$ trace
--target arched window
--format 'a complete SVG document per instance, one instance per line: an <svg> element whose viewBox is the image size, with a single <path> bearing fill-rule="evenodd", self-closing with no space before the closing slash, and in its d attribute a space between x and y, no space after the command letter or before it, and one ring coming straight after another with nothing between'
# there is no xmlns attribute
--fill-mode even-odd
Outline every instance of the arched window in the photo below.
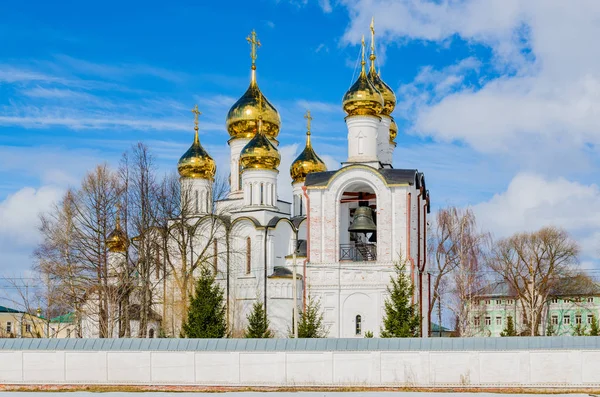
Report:
<svg viewBox="0 0 600 397"><path fill-rule="evenodd" d="M361 335L362 333L362 320L360 315L357 315L355 319L356 335Z"/></svg>
<svg viewBox="0 0 600 397"><path fill-rule="evenodd" d="M195 190L195 210L197 214L199 211L199 194L197 190Z"/></svg>
<svg viewBox="0 0 600 397"><path fill-rule="evenodd" d="M213 241L213 268L215 276L217 274L218 264L217 260L218 256L218 240L215 238Z"/></svg>
<svg viewBox="0 0 600 397"><path fill-rule="evenodd" d="M241 190L242 188L242 166L240 161L239 163L239 158L237 161L236 159L238 166L238 190Z"/></svg>
<svg viewBox="0 0 600 397"><path fill-rule="evenodd" d="M149 331L148 337L150 338L154 338L154 335L155 333L153 328L152 327Z"/></svg>
<svg viewBox="0 0 600 397"><path fill-rule="evenodd" d="M250 274L251 272L251 238L249 237L247 237L246 242L246 274Z"/></svg>
<svg viewBox="0 0 600 397"><path fill-rule="evenodd" d="M299 215L302 216L303 214L303 203L302 196L298 196L300 210L299 211Z"/></svg>
<svg viewBox="0 0 600 397"><path fill-rule="evenodd" d="M247 184L248 188L249 200L249 204L252 205L253 203L253 188L252 184Z"/></svg>

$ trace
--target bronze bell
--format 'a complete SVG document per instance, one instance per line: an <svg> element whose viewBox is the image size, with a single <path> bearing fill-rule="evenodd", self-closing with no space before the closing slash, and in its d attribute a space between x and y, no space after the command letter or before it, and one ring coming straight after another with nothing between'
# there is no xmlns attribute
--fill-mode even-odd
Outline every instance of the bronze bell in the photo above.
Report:
<svg viewBox="0 0 600 397"><path fill-rule="evenodd" d="M377 227L373 220L372 208L365 206L361 206L356 209L354 214L353 221L352 225L348 229L349 232L362 233L373 233L377 231Z"/></svg>

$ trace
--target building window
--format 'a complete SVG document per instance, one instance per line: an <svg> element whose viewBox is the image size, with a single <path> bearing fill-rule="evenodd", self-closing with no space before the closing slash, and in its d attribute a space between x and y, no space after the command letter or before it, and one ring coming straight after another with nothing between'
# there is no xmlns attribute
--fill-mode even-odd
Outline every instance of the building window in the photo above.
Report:
<svg viewBox="0 0 600 397"><path fill-rule="evenodd" d="M563 301L563 303L568 303L571 301L567 298L564 298Z"/></svg>
<svg viewBox="0 0 600 397"><path fill-rule="evenodd" d="M553 298L551 301L551 303L556 304L558 303L558 298Z"/></svg>
<svg viewBox="0 0 600 397"><path fill-rule="evenodd" d="M27 333L31 333L31 326L30 324L26 324L25 327L25 332Z"/></svg>
<svg viewBox="0 0 600 397"><path fill-rule="evenodd" d="M563 323L567 325L570 324L570 315L565 315L563 318Z"/></svg>
<svg viewBox="0 0 600 397"><path fill-rule="evenodd" d="M242 166L241 162L238 161L240 160L237 160L238 164L238 190L241 190L242 188Z"/></svg>
<svg viewBox="0 0 600 397"><path fill-rule="evenodd" d="M592 303L594 302L594 298L592 297L588 297L587 300L588 303Z"/></svg>
<svg viewBox="0 0 600 397"><path fill-rule="evenodd" d="M263 205L264 205L264 183L260 183L260 204Z"/></svg>
<svg viewBox="0 0 600 397"><path fill-rule="evenodd" d="M502 318L500 317L496 317L496 325L500 326L501 324L502 326Z"/></svg>
<svg viewBox="0 0 600 397"><path fill-rule="evenodd" d="M499 299L496 300L496 305L501 305L501 300Z"/></svg>
<svg viewBox="0 0 600 397"><path fill-rule="evenodd" d="M199 202L198 191L196 190L194 191L195 195L195 212L198 213L199 211Z"/></svg>
<svg viewBox="0 0 600 397"><path fill-rule="evenodd" d="M357 315L355 319L356 335L361 335L362 331L362 323L361 316L359 315Z"/></svg>
<svg viewBox="0 0 600 397"><path fill-rule="evenodd" d="M11 333L12 331L12 324L11 322L7 322L6 325L6 331L7 333Z"/></svg>
<svg viewBox="0 0 600 397"><path fill-rule="evenodd" d="M213 241L213 268L215 276L217 274L218 264L217 260L218 256L218 242L216 238Z"/></svg>
<svg viewBox="0 0 600 397"><path fill-rule="evenodd" d="M299 203L300 211L299 215L302 216L303 214L303 203L302 196L298 196L299 198Z"/></svg>
<svg viewBox="0 0 600 397"><path fill-rule="evenodd" d="M246 242L246 274L250 274L251 270L251 238L249 237L247 237Z"/></svg>
<svg viewBox="0 0 600 397"><path fill-rule="evenodd" d="M488 305L492 302L489 300L485 300L485 304Z"/></svg>
<svg viewBox="0 0 600 397"><path fill-rule="evenodd" d="M592 314L588 314L587 317L587 324L592 324L593 320L593 316Z"/></svg>
<svg viewBox="0 0 600 397"><path fill-rule="evenodd" d="M578 324L582 324L582 316L580 315L576 315L575 318L575 323Z"/></svg>
<svg viewBox="0 0 600 397"><path fill-rule="evenodd" d="M551 318L551 324L554 325L558 325L558 316L556 315L552 315Z"/></svg>
<svg viewBox="0 0 600 397"><path fill-rule="evenodd" d="M515 302L511 299L510 299L505 302L509 305L515 304L513 303Z"/></svg>
<svg viewBox="0 0 600 397"><path fill-rule="evenodd" d="M149 335L148 333L149 338L154 338L154 336L155 332L153 328L152 327L149 331Z"/></svg>
<svg viewBox="0 0 600 397"><path fill-rule="evenodd" d="M480 326L480 318L479 316L475 316L474 319L474 326Z"/></svg>
<svg viewBox="0 0 600 397"><path fill-rule="evenodd" d="M490 316L486 316L485 319L485 325L487 326L491 325L491 318Z"/></svg>

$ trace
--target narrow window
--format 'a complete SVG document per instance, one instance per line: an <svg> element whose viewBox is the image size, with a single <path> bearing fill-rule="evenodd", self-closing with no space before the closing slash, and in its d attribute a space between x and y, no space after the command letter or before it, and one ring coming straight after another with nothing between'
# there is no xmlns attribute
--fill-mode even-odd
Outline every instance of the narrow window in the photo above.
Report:
<svg viewBox="0 0 600 397"><path fill-rule="evenodd" d="M153 328L152 327L149 331L149 338L154 338L154 333L155 333Z"/></svg>
<svg viewBox="0 0 600 397"><path fill-rule="evenodd" d="M554 325L558 325L558 316L556 315L552 315L551 320L551 324Z"/></svg>
<svg viewBox="0 0 600 397"><path fill-rule="evenodd" d="M260 185L260 204L262 205L264 204L264 200L265 196L264 195L264 185L262 182Z"/></svg>
<svg viewBox="0 0 600 397"><path fill-rule="evenodd" d="M485 300L485 304L487 305L491 304L491 300Z"/></svg>
<svg viewBox="0 0 600 397"><path fill-rule="evenodd" d="M582 316L580 315L576 315L575 318L575 323L578 324L582 324Z"/></svg>
<svg viewBox="0 0 600 397"><path fill-rule="evenodd" d="M496 305L501 305L501 300L499 299L496 300Z"/></svg>
<svg viewBox="0 0 600 397"><path fill-rule="evenodd" d="M497 326L501 326L502 324L502 318L500 317L496 317L496 324Z"/></svg>
<svg viewBox="0 0 600 397"><path fill-rule="evenodd" d="M357 315L355 319L356 335L361 335L362 331L362 325L361 316L359 315Z"/></svg>
<svg viewBox="0 0 600 397"><path fill-rule="evenodd" d="M197 190L195 190L195 212L198 213L199 211L199 195Z"/></svg>
<svg viewBox="0 0 600 397"><path fill-rule="evenodd" d="M551 302L554 304L557 304L558 302L558 298L553 298Z"/></svg>
<svg viewBox="0 0 600 397"><path fill-rule="evenodd" d="M563 323L566 324L570 324L570 315L565 315L563 319Z"/></svg>
<svg viewBox="0 0 600 397"><path fill-rule="evenodd" d="M241 190L242 188L242 166L238 159L237 164L238 162L238 190Z"/></svg>
<svg viewBox="0 0 600 397"><path fill-rule="evenodd" d="M587 300L588 303L593 303L594 299L593 297L588 297Z"/></svg>
<svg viewBox="0 0 600 397"><path fill-rule="evenodd" d="M247 237L246 244L246 274L250 274L251 270L251 238L249 237Z"/></svg>
<svg viewBox="0 0 600 397"><path fill-rule="evenodd" d="M11 333L12 331L12 324L11 322L7 322L6 325L6 331L7 333Z"/></svg>
<svg viewBox="0 0 600 397"><path fill-rule="evenodd" d="M490 316L486 316L485 319L485 325L487 326L491 325L491 318Z"/></svg>
<svg viewBox="0 0 600 397"><path fill-rule="evenodd" d="M30 324L26 324L25 329L26 333L31 333L31 326Z"/></svg>
<svg viewBox="0 0 600 397"><path fill-rule="evenodd" d="M588 314L587 317L587 324L592 324L593 320L593 316L592 314Z"/></svg>
<svg viewBox="0 0 600 397"><path fill-rule="evenodd" d="M476 326L480 326L480 318L479 316L475 316L474 319L474 325Z"/></svg>
<svg viewBox="0 0 600 397"><path fill-rule="evenodd" d="M303 203L302 196L298 196L299 201L300 213L299 215L302 216L303 214Z"/></svg>
<svg viewBox="0 0 600 397"><path fill-rule="evenodd" d="M215 276L217 273L217 268L218 264L217 260L218 256L218 242L216 238L213 241L213 268Z"/></svg>
<svg viewBox="0 0 600 397"><path fill-rule="evenodd" d="M67 329L66 337L69 338L71 337L71 329Z"/></svg>
<svg viewBox="0 0 600 397"><path fill-rule="evenodd" d="M249 204L252 205L253 203L253 188L252 184L249 184Z"/></svg>

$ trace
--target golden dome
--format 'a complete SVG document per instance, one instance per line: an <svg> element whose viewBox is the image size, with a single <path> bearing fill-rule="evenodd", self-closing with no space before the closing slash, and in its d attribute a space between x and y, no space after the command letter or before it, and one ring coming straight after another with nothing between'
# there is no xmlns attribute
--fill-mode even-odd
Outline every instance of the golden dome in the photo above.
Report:
<svg viewBox="0 0 600 397"><path fill-rule="evenodd" d="M263 131L268 138L273 139L277 137L280 129L281 120L278 112L274 106L270 103L260 90L256 81L256 48L261 44L256 38L256 33L253 31L247 39L251 46L252 69L250 86L240 99L232 106L228 113L226 121L226 127L232 139L241 138L252 138L257 130L257 121L259 114L262 115L263 125Z"/></svg>
<svg viewBox="0 0 600 397"><path fill-rule="evenodd" d="M362 65L361 72L357 80L345 94L343 100L343 109L349 116L360 115L372 115L377 116L383 111L384 101L381 94L369 79L365 70L364 49L364 38L363 36L362 45Z"/></svg>
<svg viewBox="0 0 600 397"><path fill-rule="evenodd" d="M307 111L305 118L307 119L306 146L300 155L295 159L290 168L290 174L294 183L304 181L307 174L315 172L323 172L328 170L325 164L315 152L312 147L310 138L311 134L310 127L310 122L312 119L310 115L310 111Z"/></svg>
<svg viewBox="0 0 600 397"><path fill-rule="evenodd" d="M277 149L266 136L262 128L262 121L261 116L259 116L258 125L258 131L242 150L240 154L240 160L239 160L243 170L254 168L255 169L263 169L276 170L280 163L280 155Z"/></svg>
<svg viewBox="0 0 600 397"><path fill-rule="evenodd" d="M384 101L383 109L381 113L384 115L391 115L396 105L396 97L394 92L381 78L375 69L375 46L374 42L375 38L374 22L373 18L370 26L371 32L371 53L369 58L370 60L370 69L368 75L369 80L371 81L373 85L380 93Z"/></svg>
<svg viewBox="0 0 600 397"><path fill-rule="evenodd" d="M395 144L395 140L397 136L398 132L398 127L395 121L391 116L391 123L389 129L389 142Z"/></svg>
<svg viewBox="0 0 600 397"><path fill-rule="evenodd" d="M117 215L115 228L109 235L106 240L106 244L110 252L126 252L128 244L128 240L126 234L121 230L120 221L120 217Z"/></svg>
<svg viewBox="0 0 600 397"><path fill-rule="evenodd" d="M195 115L195 135L193 144L191 146L180 159L178 163L178 173L183 178L192 178L213 180L216 172L216 166L215 162L200 144L198 130L198 117L200 113L197 106L192 111Z"/></svg>

